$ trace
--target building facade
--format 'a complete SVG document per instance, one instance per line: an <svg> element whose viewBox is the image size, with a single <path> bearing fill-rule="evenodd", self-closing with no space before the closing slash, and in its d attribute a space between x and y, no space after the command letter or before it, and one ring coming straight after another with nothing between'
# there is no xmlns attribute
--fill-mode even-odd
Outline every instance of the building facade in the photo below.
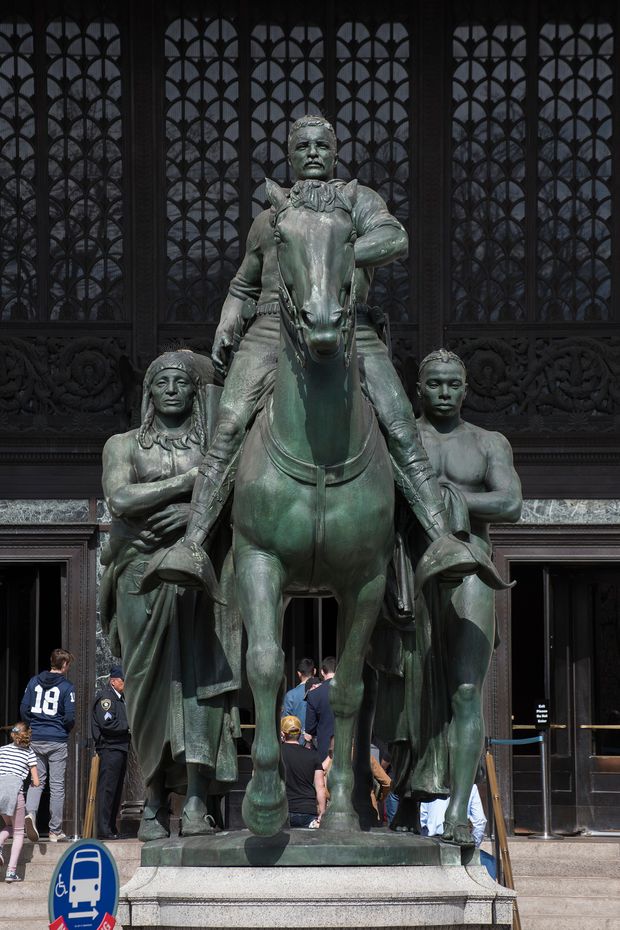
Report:
<svg viewBox="0 0 620 930"><path fill-rule="evenodd" d="M98 556L108 523L100 486L100 455L104 439L137 423L142 375L151 359L164 348L188 346L208 353L229 280L235 271L252 218L264 206L264 177L287 183L286 139L291 122L306 111L322 112L333 122L340 144L339 177L358 177L378 190L411 234L409 257L377 272L372 299L389 312L394 363L413 398L419 358L442 344L460 353L469 369L468 419L509 436L527 501L520 526L495 530L497 562L519 585L498 597L499 644L487 687L487 732L495 737L526 736L539 699L551 702L554 816L562 826L595 830L620 827L620 628L620 235L620 9L612 1L461 0L317 3L311 13L289 4L184 0L5 0L0 13L0 554L0 588L5 684L0 702L1 723L14 718L21 687L59 641L78 656L79 732L85 734L92 685L110 657L97 621ZM534 756L502 749L497 756L508 816L518 826L537 826L540 794ZM330 652L306 616L304 634L291 634L291 651Z"/></svg>

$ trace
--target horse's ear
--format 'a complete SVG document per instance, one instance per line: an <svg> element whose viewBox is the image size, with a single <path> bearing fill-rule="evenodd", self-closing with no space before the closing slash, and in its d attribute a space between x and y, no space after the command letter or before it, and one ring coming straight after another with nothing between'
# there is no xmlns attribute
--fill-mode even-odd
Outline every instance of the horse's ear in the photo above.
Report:
<svg viewBox="0 0 620 930"><path fill-rule="evenodd" d="M286 193L276 182L266 178L266 195L271 204L276 210L281 208L285 204L287 197Z"/></svg>
<svg viewBox="0 0 620 930"><path fill-rule="evenodd" d="M344 188L343 187L343 192L352 204L353 206L355 203L357 198L358 182L356 178L346 184Z"/></svg>

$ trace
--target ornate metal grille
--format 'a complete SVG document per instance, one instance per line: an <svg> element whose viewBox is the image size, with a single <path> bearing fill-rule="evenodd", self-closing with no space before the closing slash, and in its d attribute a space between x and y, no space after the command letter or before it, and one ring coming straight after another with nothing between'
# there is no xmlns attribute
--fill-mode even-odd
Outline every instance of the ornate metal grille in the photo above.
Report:
<svg viewBox="0 0 620 930"><path fill-rule="evenodd" d="M239 113L238 35L235 25L229 19L176 19L167 27L165 41L166 69L166 177L167 319L198 322L216 319L238 260L239 243Z"/></svg>
<svg viewBox="0 0 620 930"><path fill-rule="evenodd" d="M123 263L122 194L120 33L117 25L103 18L81 25L68 17L50 21L46 33L48 117L49 234L50 240L49 271L49 317L53 320L113 320L123 318Z"/></svg>
<svg viewBox="0 0 620 930"><path fill-rule="evenodd" d="M166 28L166 71L167 321L215 322L242 251L243 239L250 219L264 209L264 178L269 176L285 184L291 182L287 161L287 135L294 120L306 112L322 112L333 119L341 141L339 177L355 177L376 187L406 226L410 226L412 203L411 170L412 96L410 25L405 17L372 24L347 20L335 26L335 41L327 41L332 24L320 16L313 22L290 22L284 17L263 18L259 10L251 21L232 9L225 17L184 16L171 21ZM377 273L374 299L388 308L394 320L414 320L408 266L403 262ZM205 131L218 158L210 157L200 133ZM249 173L249 186L240 181L240 166ZM249 70L241 49L249 49ZM211 224L204 215L205 209L213 214Z"/></svg>
<svg viewBox="0 0 620 930"><path fill-rule="evenodd" d="M37 37L33 25L15 17L0 23L0 73L4 79L0 92L2 204L0 215L2 250L2 275L0 279L0 303L4 320L111 320L123 317L123 261L121 124L120 101L120 36L118 26L101 18L81 25L69 18L51 19L43 37ZM35 58L36 43L47 52L43 62ZM37 80L36 69L40 76L45 67L45 83ZM40 116L46 113L46 138ZM36 181L45 178L46 187Z"/></svg>
<svg viewBox="0 0 620 930"><path fill-rule="evenodd" d="M543 10L539 22L517 5L495 10L495 21L479 20L469 7L456 9L453 36L452 113L452 321L460 323L488 323L496 321L606 321L611 319L612 82L613 30L606 7L594 4L581 18L564 9Z"/></svg>
<svg viewBox="0 0 620 930"><path fill-rule="evenodd" d="M35 133L33 46L34 39L32 27L20 18L3 19L0 23L0 224L1 228L0 251L0 319L5 321L34 320L37 316L37 278L36 263L37 241L36 171L34 142Z"/></svg>
<svg viewBox="0 0 620 930"><path fill-rule="evenodd" d="M525 96L526 86L525 57L526 43L524 26L514 23L502 23L489 26L471 22L456 26L453 37L452 200L452 273L453 319L459 322L489 322L499 320L521 320L525 318L525 196L526 135Z"/></svg>
<svg viewBox="0 0 620 930"><path fill-rule="evenodd" d="M562 22L543 23L540 29L538 94L540 102L538 122L538 177L537 298L538 316L544 320L609 320L610 314L611 280L611 211L612 75L611 64L614 40L610 22L585 21L577 24Z"/></svg>
<svg viewBox="0 0 620 930"><path fill-rule="evenodd" d="M393 21L370 26L361 22L345 22L337 30L336 51L338 66L336 85L337 112L336 129L338 137L344 140L340 153L340 159L349 175L369 184L381 194L408 230L413 216L410 142L413 131L410 106L413 96L410 39L407 23ZM374 301L389 311L391 319L395 322L413 321L410 280L407 262L403 260L375 272Z"/></svg>

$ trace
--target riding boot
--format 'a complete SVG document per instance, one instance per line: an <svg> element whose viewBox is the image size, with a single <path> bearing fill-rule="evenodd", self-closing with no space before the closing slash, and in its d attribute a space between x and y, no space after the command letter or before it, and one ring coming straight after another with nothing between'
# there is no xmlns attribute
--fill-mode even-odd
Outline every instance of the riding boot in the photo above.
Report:
<svg viewBox="0 0 620 930"><path fill-rule="evenodd" d="M221 513L233 486L240 451L238 451L227 466L221 469L206 460L201 466L195 484L190 509L190 515L185 536L170 548L156 554L149 563L143 577L140 590L143 594L153 589L162 581L185 587L203 589L216 602L225 604L213 565L203 545Z"/></svg>

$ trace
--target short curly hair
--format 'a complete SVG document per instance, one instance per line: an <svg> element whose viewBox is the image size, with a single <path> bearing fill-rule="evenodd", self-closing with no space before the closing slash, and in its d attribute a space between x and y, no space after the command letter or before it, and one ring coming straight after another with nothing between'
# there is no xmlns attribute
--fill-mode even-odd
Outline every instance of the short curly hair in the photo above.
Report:
<svg viewBox="0 0 620 930"><path fill-rule="evenodd" d="M319 115L307 114L297 120L291 128L288 137L287 144L290 152L292 143L292 139L295 134L302 129L308 127L321 127L325 128L331 138L335 150L337 143L335 132L331 123L325 118Z"/></svg>

